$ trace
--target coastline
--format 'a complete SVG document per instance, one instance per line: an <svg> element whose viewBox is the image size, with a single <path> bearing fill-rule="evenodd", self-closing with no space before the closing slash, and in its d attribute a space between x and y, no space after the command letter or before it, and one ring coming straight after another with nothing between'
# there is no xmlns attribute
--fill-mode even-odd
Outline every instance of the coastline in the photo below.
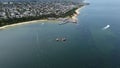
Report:
<svg viewBox="0 0 120 68"><path fill-rule="evenodd" d="M75 12L71 17L67 16L69 17L65 17L71 20L71 22L75 23L73 22L78 22L78 15L80 14L80 10L86 6L83 6L75 10Z"/></svg>
<svg viewBox="0 0 120 68"><path fill-rule="evenodd" d="M84 6L79 8L76 10L75 9L76 14L75 14L71 17L74 21L79 19L76 17L80 14L80 10L83 8L84 8Z"/></svg>
<svg viewBox="0 0 120 68"><path fill-rule="evenodd" d="M20 22L20 23L16 23L16 24L10 24L10 25L7 25L0 27L0 31L1 29L5 29L9 27L19 26L18 25L30 24L30 23L34 23L40 21L40 22L43 22L43 21L50 21L48 19L41 19L41 20L33 20L34 21ZM75 10L76 13L73 14L73 16L71 18L73 21L77 20L77 16L80 14L80 11L85 6L81 7ZM65 18L70 18L69 16ZM57 21L57 19L53 21ZM58 19L60 19L58 18Z"/></svg>
<svg viewBox="0 0 120 68"><path fill-rule="evenodd" d="M34 23L40 21L40 22L44 21L48 21L46 20L32 20L34 21L30 21L18 23L9 25L7 25L0 27L0 31L1 29L5 29L9 27L14 27L15 26L27 24Z"/></svg>

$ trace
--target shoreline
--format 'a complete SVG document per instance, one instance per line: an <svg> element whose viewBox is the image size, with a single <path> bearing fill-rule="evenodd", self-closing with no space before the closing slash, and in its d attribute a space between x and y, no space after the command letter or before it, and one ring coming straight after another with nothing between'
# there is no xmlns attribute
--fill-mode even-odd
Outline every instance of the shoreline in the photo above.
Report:
<svg viewBox="0 0 120 68"><path fill-rule="evenodd" d="M15 24L7 25L0 27L0 31L1 29L5 29L9 27L12 27L21 25L33 23L40 21L41 22L46 21L50 21L47 19L42 19L40 20L36 20L24 22L17 23ZM81 7L75 10L76 14L75 12L71 18L72 20L77 20L77 16L80 14L80 10L85 6ZM57 21L57 19L56 19L52 21ZM70 18L69 16L65 18ZM58 17L58 19L59 19L59 18Z"/></svg>
<svg viewBox="0 0 120 68"><path fill-rule="evenodd" d="M71 17L74 21L77 20L78 22L78 18L77 17L80 13L80 11L84 6L80 8L79 7L76 11L75 9L76 14L72 14L74 15Z"/></svg>
<svg viewBox="0 0 120 68"><path fill-rule="evenodd" d="M80 10L86 6L82 6L84 7L81 7L75 10L75 13L71 16L73 17L66 17L69 19L73 22L78 22L78 15L80 14Z"/></svg>
<svg viewBox="0 0 120 68"><path fill-rule="evenodd" d="M9 27L12 27L21 25L33 23L40 21L41 22L46 21L48 20L34 20L32 21L22 22L14 24L8 25L7 25L0 27L0 31L1 29L5 29Z"/></svg>

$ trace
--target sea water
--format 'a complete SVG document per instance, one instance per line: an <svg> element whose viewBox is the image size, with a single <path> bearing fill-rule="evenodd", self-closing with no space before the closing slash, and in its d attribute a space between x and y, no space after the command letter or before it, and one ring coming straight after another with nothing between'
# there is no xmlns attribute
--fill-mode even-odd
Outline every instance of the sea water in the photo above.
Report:
<svg viewBox="0 0 120 68"><path fill-rule="evenodd" d="M80 10L80 13L78 17L78 23L76 24L72 23L68 23L63 25L58 24L62 22L53 21L49 21L39 22L16 26L14 27L9 27L0 31L0 68L120 68L120 18L120 6L120 1L118 0L88 0L86 1L90 3L90 5L86 6ZM66 38L66 42L60 41L56 41L56 38ZM110 25L110 27L104 30L102 29L108 25Z"/></svg>

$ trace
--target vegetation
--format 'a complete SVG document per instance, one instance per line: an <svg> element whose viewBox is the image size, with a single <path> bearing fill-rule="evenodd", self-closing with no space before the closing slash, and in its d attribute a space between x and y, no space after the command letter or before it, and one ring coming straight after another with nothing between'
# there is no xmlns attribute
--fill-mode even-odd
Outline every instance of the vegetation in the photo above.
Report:
<svg viewBox="0 0 120 68"><path fill-rule="evenodd" d="M32 17L34 16L32 16L19 18L12 18L4 19L0 19L0 27L3 26L17 23L29 21L36 20L44 19L53 18L60 18L60 17L64 18L68 16L71 16L76 13L75 10L79 8L77 7L78 8L73 8L73 9L65 13L60 15L52 14L45 15L39 16Z"/></svg>

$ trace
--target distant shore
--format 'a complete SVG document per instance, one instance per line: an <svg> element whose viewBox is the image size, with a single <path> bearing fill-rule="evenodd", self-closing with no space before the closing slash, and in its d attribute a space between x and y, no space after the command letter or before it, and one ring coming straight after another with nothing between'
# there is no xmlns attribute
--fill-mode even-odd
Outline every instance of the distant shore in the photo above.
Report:
<svg viewBox="0 0 120 68"><path fill-rule="evenodd" d="M33 23L40 21L41 22L46 21L50 21L47 19L39 19L41 20L36 20L23 22L12 24L1 26L0 29L5 29L9 27L14 27L15 26L22 25L26 24ZM76 9L74 15L73 13L72 17L67 16L66 18L69 18L67 17L74 19L72 20L76 20L77 19L77 15L81 12L79 12L82 7ZM56 19L52 21L56 21L55 20L57 21L58 20Z"/></svg>

